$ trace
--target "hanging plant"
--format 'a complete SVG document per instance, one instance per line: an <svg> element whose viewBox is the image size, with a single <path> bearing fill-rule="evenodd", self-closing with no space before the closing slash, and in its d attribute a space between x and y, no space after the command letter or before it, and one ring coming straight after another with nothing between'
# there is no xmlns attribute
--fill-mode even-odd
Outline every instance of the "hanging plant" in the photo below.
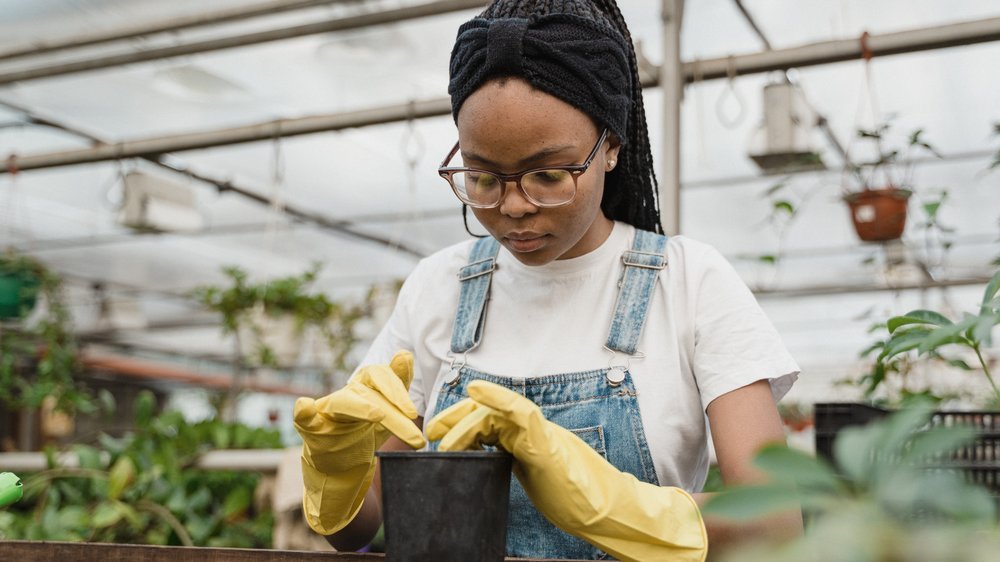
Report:
<svg viewBox="0 0 1000 562"><path fill-rule="evenodd" d="M0 320L16 320L21 319L28 315L35 307L42 278L44 274L44 269L39 262L28 257L9 252L0 258Z"/></svg>
<svg viewBox="0 0 1000 562"><path fill-rule="evenodd" d="M3 317L0 323L0 401L12 409L37 408L47 396L55 400L56 410L67 412L77 410L90 411L94 409L92 398L74 377L81 370L77 358L77 343L72 330L72 319L63 297L62 279L38 261L28 256L8 252L0 257L0 276L15 280L11 284L20 283L20 288L8 311L14 314ZM38 300L44 300L44 310L39 314L29 317Z"/></svg>
<svg viewBox="0 0 1000 562"><path fill-rule="evenodd" d="M891 119L870 130L862 129L857 130L858 137L873 145L877 155L876 160L862 165L849 163L847 168L856 185L854 189L845 191L843 199L848 205L856 232L862 241L879 242L899 239L904 232L907 216L908 202L913 193L913 175L914 167L911 161L904 165L899 164L906 161L918 151L926 151L940 158L938 151L923 139L923 129L917 129L910 134L905 145L900 148L893 147L890 136Z"/></svg>
<svg viewBox="0 0 1000 562"><path fill-rule="evenodd" d="M311 291L311 285L315 282L321 266L316 264L304 273L257 283L249 283L246 271L236 267L226 267L223 271L230 281L229 286L203 286L194 290L193 297L205 307L222 315L222 332L239 337L249 335L255 348L250 358L259 365L275 367L286 365L298 358L298 353L279 353L276 347L282 338L300 345L304 331L311 328L317 330L325 342L333 358L332 369L346 370L346 356L357 340L354 330L356 322L370 313L368 300L359 305L350 306L331 301L325 294ZM271 329L277 323L287 332L283 338L277 337Z"/></svg>

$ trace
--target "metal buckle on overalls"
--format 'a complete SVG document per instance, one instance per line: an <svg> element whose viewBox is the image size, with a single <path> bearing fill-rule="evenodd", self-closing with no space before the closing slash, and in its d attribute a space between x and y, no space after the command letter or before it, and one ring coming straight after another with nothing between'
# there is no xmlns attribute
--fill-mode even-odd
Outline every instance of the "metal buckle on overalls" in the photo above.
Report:
<svg viewBox="0 0 1000 562"><path fill-rule="evenodd" d="M461 363L456 364L459 358L451 357L450 369L448 377L445 382L453 389L458 383L460 379L460 369L466 365L466 354L462 354Z"/></svg>
<svg viewBox="0 0 1000 562"><path fill-rule="evenodd" d="M666 260L664 254L659 253L636 251L638 250L628 250L622 254L621 258L623 263L628 266L658 270L663 270L666 266ZM652 265L628 259L634 255L656 256L661 259L660 265Z"/></svg>
<svg viewBox="0 0 1000 562"><path fill-rule="evenodd" d="M610 352L612 356L608 364L608 371L605 375L609 385L613 387L618 387L624 382L626 373L630 366L631 359L644 359L644 353L638 351L634 354L626 357L624 365L616 365L614 364L618 354L616 351L604 345L604 349Z"/></svg>

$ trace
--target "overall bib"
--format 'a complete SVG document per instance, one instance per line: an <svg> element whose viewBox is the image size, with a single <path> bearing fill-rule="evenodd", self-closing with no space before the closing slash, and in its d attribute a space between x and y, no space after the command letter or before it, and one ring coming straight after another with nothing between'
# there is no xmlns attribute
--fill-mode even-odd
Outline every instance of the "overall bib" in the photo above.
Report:
<svg viewBox="0 0 1000 562"><path fill-rule="evenodd" d="M547 419L573 432L620 470L654 485L659 485L642 425L635 389L626 358L616 365L618 354L642 357L636 350L659 271L666 265L665 251L666 237L637 229L632 247L622 255L623 268L616 305L605 348L613 354L607 367L586 371L551 375L524 379L485 373L466 367L464 357L481 342L491 280L499 245L494 238L482 238L474 245L467 265L460 270L461 291L451 343L454 358L451 372L445 378L435 405L435 414L467 397L466 386L472 380L485 380L518 392L538 405ZM535 509L519 482L512 478L506 548L508 556L540 558L606 559L610 556L586 542L557 528Z"/></svg>

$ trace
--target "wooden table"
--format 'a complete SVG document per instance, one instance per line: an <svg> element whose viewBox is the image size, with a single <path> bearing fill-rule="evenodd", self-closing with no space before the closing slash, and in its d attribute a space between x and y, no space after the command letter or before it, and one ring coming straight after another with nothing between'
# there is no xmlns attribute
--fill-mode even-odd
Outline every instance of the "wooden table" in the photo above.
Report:
<svg viewBox="0 0 1000 562"><path fill-rule="evenodd" d="M0 560L7 562L245 562L371 562L386 560L384 554L373 554L225 548L160 546L36 541L0 541ZM538 559L508 558L509 561L532 562L542 562Z"/></svg>

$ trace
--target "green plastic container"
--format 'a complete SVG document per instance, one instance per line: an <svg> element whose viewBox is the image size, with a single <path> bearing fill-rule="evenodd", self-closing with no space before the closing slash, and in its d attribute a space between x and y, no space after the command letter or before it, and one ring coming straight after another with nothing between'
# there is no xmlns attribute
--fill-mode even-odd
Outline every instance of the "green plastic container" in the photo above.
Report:
<svg viewBox="0 0 1000 562"><path fill-rule="evenodd" d="M40 282L36 276L20 272L6 272L0 269L0 319L16 319L26 317L36 306Z"/></svg>

